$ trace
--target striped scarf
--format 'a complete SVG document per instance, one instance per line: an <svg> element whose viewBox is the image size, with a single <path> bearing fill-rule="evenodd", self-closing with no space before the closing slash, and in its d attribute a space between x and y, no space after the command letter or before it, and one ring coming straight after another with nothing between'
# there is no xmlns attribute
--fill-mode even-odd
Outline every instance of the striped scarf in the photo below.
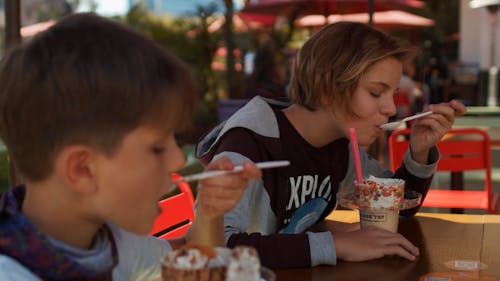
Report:
<svg viewBox="0 0 500 281"><path fill-rule="evenodd" d="M112 245L112 255L113 261L110 267L101 272L96 272L84 267L70 258L62 251L54 246L45 235L40 232L21 212L21 208L25 193L25 189L22 185L5 192L0 195L0 254L6 255L14 259L30 270L43 280L50 281L68 280L95 281L105 281L112 280L112 269L118 262L118 258L116 246L111 232L107 226L103 226L101 235L107 235Z"/></svg>

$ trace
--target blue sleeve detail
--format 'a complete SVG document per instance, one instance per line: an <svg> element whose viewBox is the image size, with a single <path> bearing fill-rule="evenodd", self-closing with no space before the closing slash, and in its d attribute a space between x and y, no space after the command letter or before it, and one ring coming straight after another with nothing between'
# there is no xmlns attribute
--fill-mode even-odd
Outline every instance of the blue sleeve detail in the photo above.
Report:
<svg viewBox="0 0 500 281"><path fill-rule="evenodd" d="M293 214L288 225L280 231L280 233L287 234L293 234L302 233L317 222L326 208L328 204L324 198L319 197L309 201L296 210Z"/></svg>

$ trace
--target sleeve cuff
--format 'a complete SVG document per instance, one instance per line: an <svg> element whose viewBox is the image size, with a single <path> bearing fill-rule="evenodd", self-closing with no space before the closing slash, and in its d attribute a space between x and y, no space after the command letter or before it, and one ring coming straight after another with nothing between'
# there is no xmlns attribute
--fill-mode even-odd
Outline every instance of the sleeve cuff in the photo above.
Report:
<svg viewBox="0 0 500 281"><path fill-rule="evenodd" d="M437 165L439 158L439 152L436 146L430 149L428 159L428 164L421 164L415 161L411 156L410 149L406 152L403 162L407 170L412 174L420 178L428 178L432 176L436 171Z"/></svg>
<svg viewBox="0 0 500 281"><path fill-rule="evenodd" d="M336 255L335 247L332 235L330 232L319 232L315 233L311 232L307 232L309 243L311 259L311 266L324 265L336 265L337 258Z"/></svg>

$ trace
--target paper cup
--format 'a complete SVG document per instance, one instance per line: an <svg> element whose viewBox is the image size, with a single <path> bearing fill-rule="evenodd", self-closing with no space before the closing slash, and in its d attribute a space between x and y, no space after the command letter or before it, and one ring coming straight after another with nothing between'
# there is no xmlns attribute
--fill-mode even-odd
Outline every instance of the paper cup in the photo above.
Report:
<svg viewBox="0 0 500 281"><path fill-rule="evenodd" d="M370 177L361 184L355 184L355 192L359 195L357 204L359 208L360 220L360 224L362 228L369 226L374 226L388 230L393 232L397 232L398 226L400 205L402 207L404 200L404 181L400 179L389 179Z"/></svg>
<svg viewBox="0 0 500 281"><path fill-rule="evenodd" d="M385 209L381 208L379 209L369 209L359 210L360 218L360 225L362 229L369 226L375 226L393 232L397 232L398 228L399 214L399 209Z"/></svg>

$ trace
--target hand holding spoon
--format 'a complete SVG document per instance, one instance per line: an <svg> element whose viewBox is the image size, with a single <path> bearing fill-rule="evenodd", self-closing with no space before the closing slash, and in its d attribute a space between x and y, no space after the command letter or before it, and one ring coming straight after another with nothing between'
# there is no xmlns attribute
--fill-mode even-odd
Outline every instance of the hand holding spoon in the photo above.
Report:
<svg viewBox="0 0 500 281"><path fill-rule="evenodd" d="M433 113L432 111L428 111L422 113L411 116L404 118L401 120L393 122L386 123L381 125L380 128L387 131L391 131L395 130L400 127L401 124L408 121L427 116Z"/></svg>

